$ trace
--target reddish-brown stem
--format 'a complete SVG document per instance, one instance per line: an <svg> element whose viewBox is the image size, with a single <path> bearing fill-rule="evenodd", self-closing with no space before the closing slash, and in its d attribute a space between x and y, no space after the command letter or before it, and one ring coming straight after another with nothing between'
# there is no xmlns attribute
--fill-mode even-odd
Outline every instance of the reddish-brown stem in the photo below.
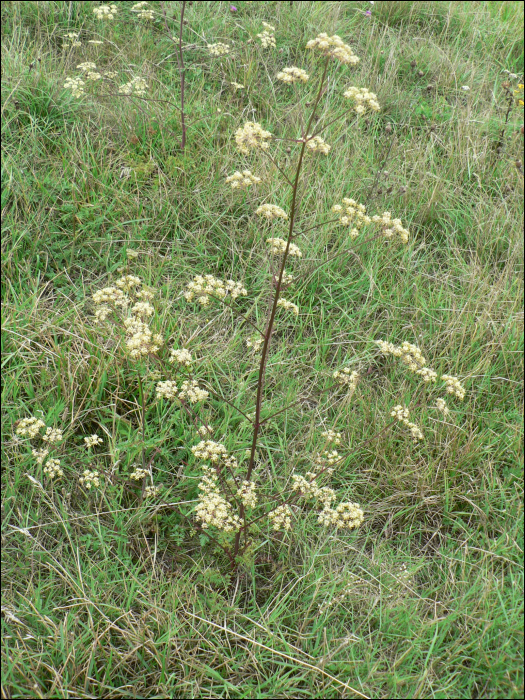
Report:
<svg viewBox="0 0 525 700"><path fill-rule="evenodd" d="M266 330L260 363L257 390L255 415L253 436L246 479L250 480L254 465L260 422L266 363L279 299L283 276L291 242L293 237L293 229L295 220L297 196L299 180L307 141L303 141L300 153L294 181L288 234L286 248L284 252L278 281L276 287L271 311ZM307 127L306 134L310 129L321 95L328 67L329 58L327 58L322 75L318 92ZM241 530L236 535L234 550L234 556L238 555L240 542ZM240 514L241 518L245 519L245 508L241 505Z"/></svg>

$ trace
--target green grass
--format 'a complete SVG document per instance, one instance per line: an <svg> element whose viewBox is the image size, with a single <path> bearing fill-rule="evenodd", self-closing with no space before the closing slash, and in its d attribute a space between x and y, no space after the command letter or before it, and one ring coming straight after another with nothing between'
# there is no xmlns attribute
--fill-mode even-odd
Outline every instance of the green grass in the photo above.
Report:
<svg viewBox="0 0 525 700"><path fill-rule="evenodd" d="M186 8L188 145L180 153L179 76L174 44L164 33L164 21L141 25L123 2L111 25L95 21L92 2L5 2L2 6L2 300L3 560L2 697L453 698L515 698L523 696L522 340L522 208L523 111L512 110L501 151L496 150L505 117L504 70L523 76L523 4L516 2L378 2L367 19L365 2L238 3L236 14L223 2L198 2ZM154 455L155 481L166 487L161 501L143 502L125 477L141 456L139 393L135 372L91 322L93 292L115 278L129 247L142 253L133 270L158 290L158 325L169 344L187 344L199 359L197 377L247 414L254 410L258 364L245 352L246 327L227 309L197 312L180 297L184 285L197 273L242 281L249 293L239 308L263 325L268 291L265 228L252 212L263 201L289 207L289 196L268 160L239 157L232 134L249 118L278 135L296 136L316 81L296 90L273 79L284 66L297 65L316 77L319 63L303 46L321 31L340 34L362 60L356 68L330 66L330 83L317 112L322 120L343 107L341 92L348 85L366 86L378 94L382 112L368 120L337 122L322 135L333 148L303 182L298 231L330 217L330 208L346 195L366 204L371 214L389 210L409 226L412 236L406 248L377 241L361 248L329 225L297 239L304 257L290 266L299 277L288 297L300 306L300 317L279 316L268 366L263 417L298 402L265 424L259 444L256 477L262 489L281 490L295 469L304 474L317 447L320 429L335 428L345 436L340 452L348 456L331 478L340 499L360 502L366 519L359 531L333 533L320 527L306 507L286 537L261 528L255 549L235 574L214 544L188 527L200 471L188 449L196 442L192 424L179 408L154 400L154 376L145 373L147 455ZM361 444L384 427L394 404L416 405L422 394L421 382L373 346L377 338L417 343L435 371L459 376L468 390L464 402L450 399L451 416L445 421L432 409L414 408L411 415L426 435L417 447L397 425L374 442ZM147 77L150 101L137 103L120 97L74 99L62 84L85 59L119 72L119 84L135 74ZM64 478L50 487L24 441L14 436L14 421L33 414L65 429ZM205 411L217 438L240 457L251 441L250 424L230 405L212 397ZM91 464L81 439L95 431L105 439L95 465L104 475L102 490L88 494L78 486L78 475ZM350 402L329 388L333 371L347 365L366 374ZM265 179L264 186L246 194L230 192L223 178L244 166ZM276 26L277 49L264 52L255 39L263 20ZM235 44L234 56L215 60L202 51L203 41ZM83 47L70 53L61 49L63 34L82 30ZM170 32L176 34L180 3L166 2ZM278 147L280 165L291 169L297 152ZM227 82L241 82L246 90L234 94ZM103 38L103 47L87 46L90 38Z"/></svg>

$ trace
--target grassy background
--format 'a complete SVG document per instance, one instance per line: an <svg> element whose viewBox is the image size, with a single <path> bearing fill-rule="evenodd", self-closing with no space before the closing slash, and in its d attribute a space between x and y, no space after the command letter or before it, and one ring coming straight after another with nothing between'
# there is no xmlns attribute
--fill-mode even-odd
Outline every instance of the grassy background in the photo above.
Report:
<svg viewBox="0 0 525 700"><path fill-rule="evenodd" d="M141 25L123 2L114 23L96 22L92 2L3 2L2 73L3 524L2 697L491 697L522 696L522 251L522 111L512 111L502 145L504 69L523 76L522 2L377 2L369 19L366 2L237 2L236 14L224 2L195 2L187 8L184 32L189 130L186 153L180 153L179 80L175 50L162 21ZM295 468L304 472L322 426L342 431L349 457L332 479L339 495L361 503L366 519L360 531L336 535L320 528L312 517L298 519L291 536L261 535L255 555L234 575L213 547L188 530L179 510L141 503L124 477L140 453L138 392L133 372L92 329L90 295L113 278L130 248L141 252L135 271L160 292L159 326L170 343L187 343L199 358L197 376L248 414L253 410L257 367L243 347L247 331L230 311L195 313L179 296L184 283L200 272L243 281L249 292L243 308L263 323L268 286L262 224L253 217L254 206L266 201L288 207L290 197L267 160L238 157L232 136L250 118L279 135L295 136L316 84L295 90L274 81L278 69L295 64L316 75L316 60L303 46L320 31L340 34L362 59L356 69L331 67L329 87L318 111L321 121L342 106L340 91L351 83L376 91L383 110L368 122L344 120L326 130L332 153L316 162L303 188L298 231L328 217L330 207L346 195L366 203L371 214L389 210L408 224L413 235L406 249L378 242L361 249L329 226L298 239L305 257L293 267L300 278L289 297L301 307L298 319L281 316L268 367L265 416L298 398L299 404L266 424L259 447L258 480L279 489ZM360 443L382 428L393 405L417 400L420 383L378 355L372 340L416 341L434 369L460 376L468 391L445 424L432 410L413 412L427 439L417 449L399 429L359 449ZM149 402L146 441L167 501L195 500L199 469L187 461L196 438L187 419L171 406ZM13 437L13 422L38 412L67 430L66 475L53 488L46 486L25 442ZM83 59L126 76L143 75L151 87L148 102L111 96L76 100L61 86ZM206 415L229 450L243 452L250 439L250 426L228 405L212 399ZM106 475L100 495L86 497L76 478L89 463L80 439L96 430L106 440L96 466ZM368 372L349 405L327 389L332 371L345 365ZM232 193L223 178L243 165L266 179L263 187L246 195ZM264 51L255 39L263 20L276 26L277 49ZM234 44L233 56L213 59L202 48L206 41ZM62 52L63 34L81 30L83 47ZM176 33L180 3L166 2L170 31ZM281 166L292 168L296 152L275 147ZM227 82L236 80L247 88L234 94ZM153 397L153 378L146 376L147 395ZM104 39L102 47L85 44L91 38Z"/></svg>

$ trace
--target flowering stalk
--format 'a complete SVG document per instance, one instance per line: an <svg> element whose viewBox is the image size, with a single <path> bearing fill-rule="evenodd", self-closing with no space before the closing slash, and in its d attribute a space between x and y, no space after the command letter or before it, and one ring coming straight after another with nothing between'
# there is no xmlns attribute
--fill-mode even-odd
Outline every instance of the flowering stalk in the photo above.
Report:
<svg viewBox="0 0 525 700"><path fill-rule="evenodd" d="M181 126L182 130L181 149L184 152L186 140L186 128L184 107L185 73L185 68L182 47L182 37L186 0L183 0L181 10L179 37L179 49L178 60L181 83Z"/></svg>
<svg viewBox="0 0 525 700"><path fill-rule="evenodd" d="M293 190L290 214L290 220L286 248L283 254L278 280L276 286L272 305L266 329L259 368L253 436L246 478L249 482L253 471L259 430L261 423L260 419L266 366L268 355L281 288L285 267L292 241L295 218L298 187L306 145L306 138L314 118L317 106L321 97L329 61L327 57L316 98L306 130L302 134L303 140L293 185ZM234 556L238 555L240 543L241 531L236 534L234 550ZM246 529L245 508L241 504L240 517L244 520Z"/></svg>

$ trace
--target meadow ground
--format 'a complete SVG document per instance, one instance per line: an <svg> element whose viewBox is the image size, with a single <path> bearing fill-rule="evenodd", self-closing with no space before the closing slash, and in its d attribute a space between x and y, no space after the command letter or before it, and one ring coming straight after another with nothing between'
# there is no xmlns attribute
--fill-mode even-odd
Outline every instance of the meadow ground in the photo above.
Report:
<svg viewBox="0 0 525 700"><path fill-rule="evenodd" d="M523 109L513 91L523 82L522 2L241 2L186 2L183 30L188 144L181 152L180 83L177 49L181 2L151 3L154 21L142 20L122 1L113 20L97 20L92 2L2 2L2 438L2 697L69 698L333 698L517 698L523 695L522 289ZM299 315L280 314L268 362L263 417L276 416L262 424L255 476L261 489L281 488L315 451L320 427L341 432L344 458L330 480L337 493L360 503L366 518L356 531L321 527L305 505L295 509L292 529L284 533L262 528L235 570L219 548L193 525L199 470L189 449L196 441L194 426L179 406L155 399L155 364L144 363L144 386L138 387L135 368L93 322L92 294L115 279L130 250L139 253L131 268L158 292L156 322L169 346L188 346L198 359L197 376L212 393L205 410L217 438L240 457L250 445L253 413L259 360L246 347L246 322L223 305L200 311L181 297L185 284L199 273L242 281L249 293L238 307L256 323L264 324L268 294L267 232L283 229L255 218L254 207L268 201L287 209L291 198L269 158L239 155L233 133L249 119L276 135L298 136L323 66L304 45L322 31L340 35L362 60L357 66L332 65L315 124L328 123L348 85L366 86L377 94L382 111L329 125L322 136L333 147L327 156L312 156L301 186L297 241L304 256L292 263L297 279L286 296L299 306ZM436 371L458 376L466 389L465 400L449 399L449 416L420 406L422 380L379 352L376 339L416 343ZM352 197L375 213L389 210L411 230L407 246L380 239L361 247L340 227L322 226L308 233L344 197ZM62 479L48 479L15 424L30 415L63 429ZM78 99L63 84L85 60L118 74L117 85L141 75L149 86L144 98L123 96L100 81ZM150 500L128 475L144 449L153 462L153 480L165 490ZM426 438L416 446L401 425L382 431L395 404L409 405ZM332 373L346 365L363 375L351 399L330 388ZM262 186L236 193L224 177L247 167L264 180ZM309 85L283 85L274 76L289 65L301 66L313 76ZM292 174L298 146L278 150L278 165ZM100 487L86 490L77 479L86 467L100 472ZM262 21L275 26L276 48L261 47ZM231 54L211 57L205 44L230 44ZM89 452L81 440L96 432L104 441ZM79 33L80 46L62 47L69 32Z"/></svg>

